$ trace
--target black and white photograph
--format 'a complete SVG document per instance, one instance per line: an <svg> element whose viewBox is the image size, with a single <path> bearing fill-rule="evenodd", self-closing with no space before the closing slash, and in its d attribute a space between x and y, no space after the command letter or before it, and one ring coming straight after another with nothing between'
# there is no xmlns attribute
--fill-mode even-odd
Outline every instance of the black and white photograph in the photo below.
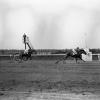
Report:
<svg viewBox="0 0 100 100"><path fill-rule="evenodd" d="M100 1L98 0L0 0L0 100L100 100Z"/></svg>

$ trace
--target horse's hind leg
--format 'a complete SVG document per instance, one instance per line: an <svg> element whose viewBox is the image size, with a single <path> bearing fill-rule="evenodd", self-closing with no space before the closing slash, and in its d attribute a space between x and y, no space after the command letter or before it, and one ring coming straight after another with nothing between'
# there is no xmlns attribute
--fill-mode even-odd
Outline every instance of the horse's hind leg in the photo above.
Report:
<svg viewBox="0 0 100 100"><path fill-rule="evenodd" d="M63 59L63 63L66 63L67 58L71 56L70 55L66 55Z"/></svg>
<svg viewBox="0 0 100 100"><path fill-rule="evenodd" d="M58 60L54 63L57 64L62 60L62 58Z"/></svg>

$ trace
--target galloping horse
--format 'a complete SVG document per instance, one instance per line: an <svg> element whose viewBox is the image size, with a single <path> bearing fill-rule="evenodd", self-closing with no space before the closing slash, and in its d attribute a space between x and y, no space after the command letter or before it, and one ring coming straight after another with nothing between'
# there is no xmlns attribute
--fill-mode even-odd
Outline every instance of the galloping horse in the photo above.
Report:
<svg viewBox="0 0 100 100"><path fill-rule="evenodd" d="M77 60L79 59L85 62L82 58L82 54L86 54L85 55L87 54L85 50L84 49L80 49L77 53L78 54L73 54L73 51L71 50L67 52L65 56L57 61L56 60L56 64L60 62L61 61L65 61L68 57L72 57L75 58L77 64Z"/></svg>

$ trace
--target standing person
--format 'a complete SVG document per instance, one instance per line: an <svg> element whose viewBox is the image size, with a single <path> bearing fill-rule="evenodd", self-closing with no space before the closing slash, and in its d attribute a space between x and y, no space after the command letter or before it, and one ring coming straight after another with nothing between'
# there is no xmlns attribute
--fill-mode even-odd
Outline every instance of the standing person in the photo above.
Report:
<svg viewBox="0 0 100 100"><path fill-rule="evenodd" d="M26 48L26 34L24 33L23 37L23 41L25 45L25 50Z"/></svg>

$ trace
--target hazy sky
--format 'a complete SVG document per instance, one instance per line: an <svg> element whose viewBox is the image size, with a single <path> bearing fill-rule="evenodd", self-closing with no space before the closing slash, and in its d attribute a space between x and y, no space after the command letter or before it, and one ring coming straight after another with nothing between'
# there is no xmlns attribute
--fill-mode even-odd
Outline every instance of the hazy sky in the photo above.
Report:
<svg viewBox="0 0 100 100"><path fill-rule="evenodd" d="M0 49L24 49L24 45L22 42L22 36L25 32L29 37L31 42L34 48L39 49L59 49L72 48L76 48L77 46L81 47L96 48L100 48L100 0L0 0Z"/></svg>

